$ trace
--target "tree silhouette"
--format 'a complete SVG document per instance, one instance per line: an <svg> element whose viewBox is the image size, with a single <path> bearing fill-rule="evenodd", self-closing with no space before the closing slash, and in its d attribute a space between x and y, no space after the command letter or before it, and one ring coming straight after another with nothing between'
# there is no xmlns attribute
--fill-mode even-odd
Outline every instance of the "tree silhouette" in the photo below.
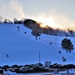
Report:
<svg viewBox="0 0 75 75"><path fill-rule="evenodd" d="M70 39L65 38L65 39L62 40L61 44L62 48L67 50L67 53L69 51L70 52L74 49L74 45L72 43Z"/></svg>

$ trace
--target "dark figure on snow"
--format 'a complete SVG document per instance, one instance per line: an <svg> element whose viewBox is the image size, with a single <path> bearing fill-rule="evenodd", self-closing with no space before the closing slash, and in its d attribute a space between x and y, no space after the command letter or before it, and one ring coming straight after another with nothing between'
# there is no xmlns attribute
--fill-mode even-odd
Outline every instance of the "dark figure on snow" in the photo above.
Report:
<svg viewBox="0 0 75 75"><path fill-rule="evenodd" d="M58 52L61 54L61 51Z"/></svg>
<svg viewBox="0 0 75 75"><path fill-rule="evenodd" d="M52 43L49 44L52 45Z"/></svg>
<svg viewBox="0 0 75 75"><path fill-rule="evenodd" d="M20 31L20 27L18 25L17 27L18 31Z"/></svg>
<svg viewBox="0 0 75 75"><path fill-rule="evenodd" d="M69 50L69 53L71 53L71 50Z"/></svg>
<svg viewBox="0 0 75 75"><path fill-rule="evenodd" d="M62 61L65 62L66 62L66 58L64 57L62 57Z"/></svg>
<svg viewBox="0 0 75 75"><path fill-rule="evenodd" d="M66 50L67 54L68 52L71 53L71 50Z"/></svg>
<svg viewBox="0 0 75 75"><path fill-rule="evenodd" d="M7 58L10 56L6 55Z"/></svg>

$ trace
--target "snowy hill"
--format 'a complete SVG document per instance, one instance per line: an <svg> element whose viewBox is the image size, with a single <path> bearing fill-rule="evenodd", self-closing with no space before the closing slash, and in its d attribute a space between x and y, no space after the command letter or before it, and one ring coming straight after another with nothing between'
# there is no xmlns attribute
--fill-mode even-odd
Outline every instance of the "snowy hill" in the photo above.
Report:
<svg viewBox="0 0 75 75"><path fill-rule="evenodd" d="M39 53L40 51L41 59L41 63L44 63L46 61L51 61L53 63L60 63L58 64L62 63L60 64L64 63L63 64L75 63L74 57L75 55L75 50L74 50L70 53L66 53L66 52L63 48L62 50L61 43L61 42L65 37L55 36L46 35L42 34L41 36L36 39L35 36L34 37L31 33L31 30L27 28L24 25L20 24L0 24L0 65L7 65L18 64L22 65L20 64L27 64L38 63L39 61ZM72 44L75 44L75 40L74 40L75 38L73 37L68 37L66 38L72 39L70 40L74 43ZM62 58L63 56L68 60L65 62L62 61ZM60 49L61 53L60 55L59 51ZM51 45L49 44L52 43ZM18 28L19 26L19 30Z"/></svg>

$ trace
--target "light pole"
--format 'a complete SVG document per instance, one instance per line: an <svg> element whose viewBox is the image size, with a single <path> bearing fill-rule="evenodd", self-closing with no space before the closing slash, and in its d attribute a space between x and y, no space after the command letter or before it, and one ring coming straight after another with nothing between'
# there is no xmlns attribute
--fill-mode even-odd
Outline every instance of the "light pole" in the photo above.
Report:
<svg viewBox="0 0 75 75"><path fill-rule="evenodd" d="M40 56L41 56L39 51L39 64L41 59L40 58Z"/></svg>

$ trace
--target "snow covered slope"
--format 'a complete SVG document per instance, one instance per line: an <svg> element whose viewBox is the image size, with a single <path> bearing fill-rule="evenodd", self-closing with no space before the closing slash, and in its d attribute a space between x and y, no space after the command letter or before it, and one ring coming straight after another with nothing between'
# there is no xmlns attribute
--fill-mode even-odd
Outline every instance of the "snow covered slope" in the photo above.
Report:
<svg viewBox="0 0 75 75"><path fill-rule="evenodd" d="M62 63L64 64L69 63L67 64L71 63L75 63L74 57L75 55L75 50L74 50L70 53L66 53L66 52L63 48L62 50L61 43L62 39L66 38L64 37L54 36L46 35L42 34L41 36L37 38L37 41L34 35L33 37L31 33L32 31L24 26L25 25L19 24L0 24L0 65L5 65L9 64L7 65L18 64L27 64L38 63L39 61L39 53L40 51L41 59L41 63L44 63L46 61L51 61L53 63ZM70 41L74 42L72 43L75 44L75 40L74 40L75 38L73 37L66 37L72 40ZM68 60L65 62L62 61L62 56L63 56ZM19 25L19 32L18 30L17 26L18 27ZM60 55L59 51L60 49L61 53ZM51 45L49 44L52 43Z"/></svg>

